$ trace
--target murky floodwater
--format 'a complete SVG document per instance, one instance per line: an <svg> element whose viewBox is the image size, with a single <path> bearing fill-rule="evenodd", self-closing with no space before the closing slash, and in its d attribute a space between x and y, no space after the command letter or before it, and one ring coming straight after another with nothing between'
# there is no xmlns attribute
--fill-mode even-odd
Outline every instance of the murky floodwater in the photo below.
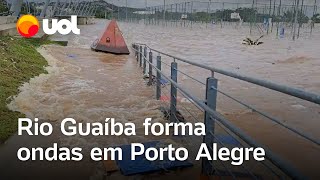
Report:
<svg viewBox="0 0 320 180"><path fill-rule="evenodd" d="M21 92L9 106L13 110L19 111L31 118L36 117L43 120L54 122L58 122L67 117L71 117L80 122L103 122L105 118L112 117L121 122L130 121L140 125L146 117L152 117L156 121L164 122L158 107L162 104L154 100L154 89L146 86L132 52L130 56L118 56L90 51L90 45L99 35L106 25L106 21L98 21L95 25L81 26L81 36L72 35L52 38L57 39L69 40L69 47L47 46L38 50L49 60L48 75L42 75L32 80L21 88ZM241 41L246 37L248 30L244 28L240 29L214 27L197 29L154 26L144 26L143 24L119 23L128 45L134 42L141 42L161 51L194 61L260 78L266 79L320 93L320 54L318 43L320 39L320 33L314 33L313 37L306 40L300 39L294 43L287 39L277 40L272 37L267 37L261 40L265 42L262 46L250 47L241 45ZM219 94L218 109L241 128L254 137L288 159L306 173L314 173L320 162L319 155L320 149L263 118ZM216 75L219 80L219 89L237 98L271 114L284 119L287 123L307 132L316 138L320 138L319 124L320 108L312 104L258 87L222 76ZM67 138L55 133L53 139L67 146L80 146L89 149L95 146L103 147L134 142L141 142L153 139L139 134L131 138L122 137L79 137ZM200 83L191 80L183 74L179 74L179 81L199 98L203 98L205 87ZM211 73L180 62L178 68L204 82ZM4 149L9 149L12 144L19 144L16 136ZM163 57L163 62L170 63L171 59ZM297 158L297 153L305 155ZM172 143L178 143L173 140L166 140ZM139 127L137 132L144 132ZM202 118L198 112L197 118ZM311 166L305 167L306 162ZM193 107L190 111L196 111Z"/></svg>

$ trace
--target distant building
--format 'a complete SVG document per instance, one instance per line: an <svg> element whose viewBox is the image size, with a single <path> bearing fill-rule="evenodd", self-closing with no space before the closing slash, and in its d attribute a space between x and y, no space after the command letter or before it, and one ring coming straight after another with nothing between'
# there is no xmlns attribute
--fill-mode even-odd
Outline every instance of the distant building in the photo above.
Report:
<svg viewBox="0 0 320 180"><path fill-rule="evenodd" d="M136 11L132 13L136 14L145 15L151 15L156 13L153 11Z"/></svg>

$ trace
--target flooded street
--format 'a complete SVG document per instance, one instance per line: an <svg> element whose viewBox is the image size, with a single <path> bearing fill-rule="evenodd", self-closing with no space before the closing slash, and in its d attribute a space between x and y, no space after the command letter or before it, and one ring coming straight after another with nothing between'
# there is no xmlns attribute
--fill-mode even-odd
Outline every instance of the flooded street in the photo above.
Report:
<svg viewBox="0 0 320 180"><path fill-rule="evenodd" d="M71 117L80 122L102 122L107 118L114 118L119 122L135 122L137 127L137 136L129 137L74 137L68 138L56 133L47 141L42 138L38 141L47 144L54 141L64 146L72 147L80 146L87 150L94 147L106 147L135 142L143 142L156 139L152 137L144 137L141 125L145 118L150 117L156 122L165 122L159 109L161 102L155 100L154 89L145 85L141 68L138 67L132 48L130 56L119 56L91 51L90 45L101 34L105 27L106 21L98 20L95 25L80 26L81 30L81 36L69 35L64 37L56 36L51 37L57 40L68 40L70 44L66 47L51 45L40 48L39 52L49 61L48 73L35 78L20 88L21 92L9 105L10 109L24 113L28 118L37 118L56 124L65 118ZM320 32L316 32L310 37L301 38L294 42L288 39L276 39L272 37L266 37L262 39L263 45L250 47L241 44L242 40L247 37L247 28L240 29L212 27L208 28L191 28L152 26L130 23L118 23L129 47L133 43L144 43L157 50L193 61L215 67L307 90L316 93L320 94ZM314 177L320 162L319 147L310 143L229 99L218 93L218 111L226 116L235 124L257 140L284 157L304 172ZM281 119L288 124L308 133L316 139L320 138L319 124L320 110L319 106L263 88L216 74L220 90L240 100ZM178 81L200 99L204 99L205 86L179 73ZM212 73L184 63L178 62L179 70L190 75L204 83ZM15 136L0 148L0 152L13 151L17 148L18 144L33 145L28 138ZM192 108L200 122L204 121L201 112ZM85 161L93 166L83 173L92 174L94 162ZM164 141L179 144L179 141L165 137ZM163 62L170 63L172 59L163 57ZM164 72L169 73L169 68L163 65ZM13 159L15 154L11 156L2 158ZM254 38L260 37L255 33ZM189 115L185 114L187 121ZM0 164L2 168L7 165ZM75 167L74 172L79 171ZM164 88L163 92L168 93ZM200 167L196 165L195 169Z"/></svg>

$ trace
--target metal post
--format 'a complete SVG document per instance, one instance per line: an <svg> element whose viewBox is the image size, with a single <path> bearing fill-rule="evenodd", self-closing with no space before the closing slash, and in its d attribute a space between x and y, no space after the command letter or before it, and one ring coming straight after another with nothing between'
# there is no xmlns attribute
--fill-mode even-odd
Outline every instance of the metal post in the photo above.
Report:
<svg viewBox="0 0 320 180"><path fill-rule="evenodd" d="M316 11L317 7L317 0L314 0L313 16L311 17L314 17L316 13L317 9ZM312 34L314 26L315 26L315 24L314 20L312 20L311 25L310 34Z"/></svg>
<svg viewBox="0 0 320 180"><path fill-rule="evenodd" d="M250 20L250 36L252 33L253 23L253 19L251 15ZM252 4L251 9L254 10L254 6L255 0L252 0Z"/></svg>
<svg viewBox="0 0 320 180"><path fill-rule="evenodd" d="M146 74L146 64L147 52L147 48L145 45L144 49L144 53L143 64L143 74Z"/></svg>
<svg viewBox="0 0 320 180"><path fill-rule="evenodd" d="M149 53L149 63L150 61L149 66L149 80L148 85L152 85L152 81L153 77L152 78L153 74L152 71L153 57L151 50Z"/></svg>
<svg viewBox="0 0 320 180"><path fill-rule="evenodd" d="M171 85L171 89L170 106L170 121L173 122L178 122L178 119L176 118L176 114L177 94L177 87L175 87L172 83ZM177 64L176 62L172 62L171 65L171 79L175 82L177 82Z"/></svg>
<svg viewBox="0 0 320 180"><path fill-rule="evenodd" d="M120 19L120 15L119 6L118 7L118 15L117 19L119 20Z"/></svg>
<svg viewBox="0 0 320 180"><path fill-rule="evenodd" d="M163 8L164 6L163 11L163 20L165 24L162 25L166 25L166 1L164 0Z"/></svg>
<svg viewBox="0 0 320 180"><path fill-rule="evenodd" d="M191 29L192 27L194 18L193 15L193 0L191 3L191 14L190 12L191 18Z"/></svg>
<svg viewBox="0 0 320 180"><path fill-rule="evenodd" d="M135 50L135 56L138 63L138 46L135 44L133 45Z"/></svg>
<svg viewBox="0 0 320 180"><path fill-rule="evenodd" d="M301 37L300 36L300 29L303 24L302 17L303 14L304 0L302 0L301 4L300 17L299 16L300 22L298 20L298 31L297 38Z"/></svg>
<svg viewBox="0 0 320 180"><path fill-rule="evenodd" d="M128 22L128 7L127 0L126 1L126 22Z"/></svg>
<svg viewBox="0 0 320 180"><path fill-rule="evenodd" d="M140 46L139 51L139 55L140 59L139 60L139 66L142 67L142 57L143 55L142 50L142 46Z"/></svg>
<svg viewBox="0 0 320 180"><path fill-rule="evenodd" d="M156 92L156 96L157 100L160 100L161 94L161 73L157 71L157 79ZM161 56L157 56L157 70L158 68L161 72Z"/></svg>
<svg viewBox="0 0 320 180"><path fill-rule="evenodd" d="M299 9L298 11L299 4L299 0L296 0L295 12L294 27L293 36L293 40L297 39L296 38L296 32L298 21L298 13Z"/></svg>
<svg viewBox="0 0 320 180"><path fill-rule="evenodd" d="M217 92L216 88L217 90L218 80L213 77L209 77L208 79L207 77L206 90L206 105L215 111L216 109ZM205 117L204 121L206 128L206 134L203 138L203 142L209 147L214 143L214 137L211 135L214 134L215 124L215 119L212 119L210 115L210 114L205 111ZM202 174L205 175L209 175L214 172L213 169L212 164L208 159L204 158L202 160ZM212 158L212 151L210 154ZM212 133L212 134L210 133L211 131Z"/></svg>

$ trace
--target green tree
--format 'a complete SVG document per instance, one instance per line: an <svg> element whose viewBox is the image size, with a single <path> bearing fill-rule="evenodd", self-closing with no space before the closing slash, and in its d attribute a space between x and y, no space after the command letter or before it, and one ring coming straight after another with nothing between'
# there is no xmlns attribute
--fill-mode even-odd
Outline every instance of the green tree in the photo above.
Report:
<svg viewBox="0 0 320 180"><path fill-rule="evenodd" d="M284 13L283 18L284 21L287 22L293 22L295 18L295 12L293 11L288 10L288 11ZM307 23L309 21L309 17L307 17L304 13L299 10L298 13L298 23Z"/></svg>
<svg viewBox="0 0 320 180"><path fill-rule="evenodd" d="M0 14L1 14L8 11L8 8L7 8L5 0L0 0Z"/></svg>
<svg viewBox="0 0 320 180"><path fill-rule="evenodd" d="M258 14L257 10L256 10L252 8L237 8L235 12L239 13L240 17L242 18L244 22L248 22L257 21L259 19L260 22L261 20L262 19L257 17L261 17L261 14Z"/></svg>
<svg viewBox="0 0 320 180"><path fill-rule="evenodd" d="M313 15L313 17L311 17L311 20L315 23L320 23L320 14L317 14Z"/></svg>

